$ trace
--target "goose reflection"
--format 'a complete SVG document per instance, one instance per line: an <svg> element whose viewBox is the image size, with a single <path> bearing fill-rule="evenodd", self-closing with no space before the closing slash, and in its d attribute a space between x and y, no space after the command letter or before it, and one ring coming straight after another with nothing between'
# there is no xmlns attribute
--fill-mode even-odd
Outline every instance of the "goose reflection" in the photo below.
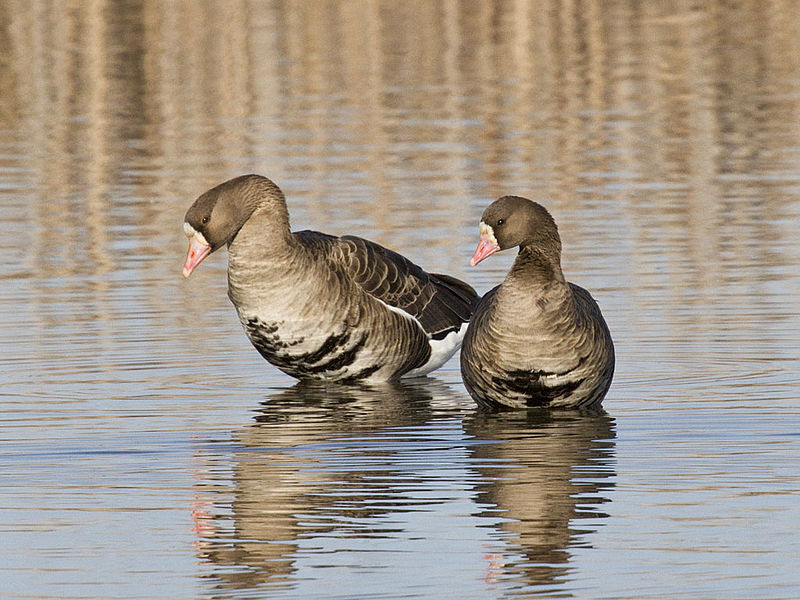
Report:
<svg viewBox="0 0 800 600"><path fill-rule="evenodd" d="M465 431L482 442L471 445L471 454L475 467L480 473L477 500L482 507L481 516L495 521L494 537L496 541L486 556L486 581L492 583L502 580L508 585L521 585L528 589L548 589L568 579L570 548L590 544L588 534L597 529L596 520L607 516L601 506L609 500L607 493L613 487L614 469L614 420L601 409L590 413L564 412L533 412L477 413L465 421ZM594 519L592 526L581 526L581 519Z"/></svg>
<svg viewBox="0 0 800 600"><path fill-rule="evenodd" d="M425 424L438 412L444 415L467 402L457 398L447 386L437 380L425 379L416 382L396 383L367 387L333 386L305 381L272 395L263 402L251 424L234 435L232 497L226 496L224 484L214 486L223 493L205 494L208 509L196 514L199 556L214 564L213 581L217 588L250 588L267 584L271 587L288 585L296 569L295 561L301 541L328 536L338 538L387 538L396 533L390 519L379 520L379 516L395 511L413 509L415 502L407 490L419 485L419 465L409 465L416 453L427 444Z"/></svg>
<svg viewBox="0 0 800 600"><path fill-rule="evenodd" d="M232 451L207 457L206 480L197 482L197 553L211 568L207 583L220 594L238 590L243 594L289 589L301 594L322 576L320 569L338 569L339 578L354 577L360 587L373 586L372 592L388 585L401 597L404 584L419 590L424 581L435 587L446 573L448 589L461 584L466 594L479 595L492 589L557 587L568 575L569 550L590 540L613 480L613 420L605 414L480 413L465 394L457 394L435 378L367 388L301 383L272 395L261 404L250 424L234 434ZM578 523L582 517L595 518L584 528ZM408 579L409 563L416 565L413 577Z"/></svg>

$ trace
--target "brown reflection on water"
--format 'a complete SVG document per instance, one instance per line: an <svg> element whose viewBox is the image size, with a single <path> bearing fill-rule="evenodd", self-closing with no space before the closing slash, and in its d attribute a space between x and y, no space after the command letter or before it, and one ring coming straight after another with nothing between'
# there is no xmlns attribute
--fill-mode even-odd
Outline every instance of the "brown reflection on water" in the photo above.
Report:
<svg viewBox="0 0 800 600"><path fill-rule="evenodd" d="M773 235L768 224L784 217L780 183L764 178L796 165L799 98L796 80L800 15L789 2L716 2L709 5L611 2L550 3L304 2L225 3L189 2L39 3L36 10L12 0L0 12L8 55L0 67L4 90L2 113L6 133L22 141L27 183L44 206L78 189L88 214L90 244L101 272L114 262L106 240L108 191L127 184L137 196L168 198L176 203L159 222L171 226L186 201L225 176L260 169L308 199L311 218L317 225L336 220L366 224L382 234L418 221L417 207L425 201L428 232L475 220L463 209L509 191L551 198L557 212L571 216L569 235L593 236L597 247L613 246L615 231L598 230L596 219L580 219L579 210L593 207L607 220L627 214L634 221L637 255L646 256L662 230L679 226L685 245L670 252L671 260L694 262L699 285L716 285L724 251L738 252L754 235L762 244ZM324 202L343 183L351 202ZM744 226L748 235L726 239L725 227ZM45 236L54 217L48 212L38 220ZM136 217L140 224L151 223L149 211L139 207ZM450 246L440 235L429 235L429 245ZM759 202L759 223L754 223L751 202Z"/></svg>
<svg viewBox="0 0 800 600"><path fill-rule="evenodd" d="M431 228L448 227L470 202L481 205L498 194L512 191L550 198L562 214L610 201L609 217L628 209L637 221L637 246L645 255L656 234L649 222L685 227L688 257L701 268L711 258L710 286L720 266L721 227L730 222L753 220L747 205L734 200L744 192L765 204L762 223L783 217L775 187L752 175L781 172L798 140L798 35L800 16L789 2L719 2L706 5L620 2L536 3L410 2L272 2L256 3L158 2L40 3L38 11L12 0L0 12L8 55L2 66L4 125L28 143L35 191L40 200L58 198L68 189L84 189L95 254L105 254L101 270L111 262L104 233L105 190L128 182L141 197L189 198L229 174L260 169L310 198L313 221L327 223L333 214L385 231L416 220L421 192L435 199L425 219ZM345 206L322 202L343 181L354 199ZM597 227L575 217L570 229L587 235ZM599 232L597 245L613 243L613 232ZM751 177L720 180L730 172ZM431 236L430 244L447 245L439 236ZM607 181L623 183L603 193ZM137 216L142 224L149 222L146 210ZM753 231L763 241L769 231Z"/></svg>
<svg viewBox="0 0 800 600"><path fill-rule="evenodd" d="M347 564L358 564L365 576L377 576L402 555L415 551L415 530L405 528L410 513L430 513L425 534L437 546L455 542L462 552L480 552L485 572L448 573L452 578L481 576L487 585L521 585L527 588L556 585L569 578L570 547L591 545L591 533L597 529L614 475L614 421L606 415L475 414L468 417L456 438L448 438L438 420L460 419L457 400L450 388L430 380L367 389L301 384L272 396L255 417L255 422L236 433L231 478L213 468L213 453L204 457L203 478L196 486L195 514L198 555L216 567L209 579L219 588L253 589L262 586L293 585L301 564L314 553L331 554L327 564L335 567L345 554ZM459 515L448 514L455 498L467 493L474 508ZM386 554L376 569L372 552ZM404 585L398 582L393 589L402 597ZM415 564L433 558L421 553ZM580 522L587 517L595 520L587 527ZM480 545L474 539L489 536Z"/></svg>
<svg viewBox="0 0 800 600"><path fill-rule="evenodd" d="M578 545L591 547L591 533L599 527L598 520L607 517L601 506L610 501L608 495L614 486L614 420L603 412L595 414L531 414L512 413L490 414L477 413L465 423L465 432L478 440L490 442L472 446L471 457L481 475L477 500L486 507L485 516L497 515L505 519L497 528L505 534L506 546L491 556L487 579L495 581L516 577L529 589L550 587L569 578L570 549ZM595 519L589 527L580 522L586 519Z"/></svg>
<svg viewBox="0 0 800 600"><path fill-rule="evenodd" d="M255 417L256 422L242 429L233 439L239 449L235 452L231 482L213 475L196 486L201 512L194 511L200 536L197 543L198 555L217 567L211 577L216 587L250 589L264 584L279 585L292 579L300 553L300 539L318 536L321 541L333 532L340 538L390 538L399 532L379 517L392 512L413 509L415 503L406 494L421 482L410 482L398 454L413 452L414 443L423 443L419 431L432 417L432 398L452 401L453 394L446 386L434 381L363 388L302 383L271 396ZM230 503L218 500L218 496L231 497Z"/></svg>

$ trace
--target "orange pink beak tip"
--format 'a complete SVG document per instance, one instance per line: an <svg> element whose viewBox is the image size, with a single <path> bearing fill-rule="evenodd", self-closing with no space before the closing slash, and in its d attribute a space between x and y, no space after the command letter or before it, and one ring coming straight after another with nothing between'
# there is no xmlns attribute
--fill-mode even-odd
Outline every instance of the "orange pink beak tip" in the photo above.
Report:
<svg viewBox="0 0 800 600"><path fill-rule="evenodd" d="M191 238L189 247L182 271L183 277L188 277L204 258L209 255L211 250L210 246L202 243L195 237Z"/></svg>

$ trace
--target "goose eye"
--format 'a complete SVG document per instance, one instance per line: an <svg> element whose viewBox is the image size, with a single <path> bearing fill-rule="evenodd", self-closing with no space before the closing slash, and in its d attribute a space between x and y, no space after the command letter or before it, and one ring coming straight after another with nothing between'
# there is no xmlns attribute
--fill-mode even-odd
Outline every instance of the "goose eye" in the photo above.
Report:
<svg viewBox="0 0 800 600"><path fill-rule="evenodd" d="M503 219L499 219L497 222L497 226L502 226L504 224L505 220Z"/></svg>
<svg viewBox="0 0 800 600"><path fill-rule="evenodd" d="M204 216L202 219L202 224L207 224L209 220L209 218L208 216Z"/></svg>

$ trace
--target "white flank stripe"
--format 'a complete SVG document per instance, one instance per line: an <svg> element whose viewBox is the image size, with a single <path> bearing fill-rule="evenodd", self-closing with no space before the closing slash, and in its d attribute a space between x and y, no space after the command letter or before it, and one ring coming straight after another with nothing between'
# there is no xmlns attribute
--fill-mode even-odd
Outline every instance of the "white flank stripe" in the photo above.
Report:
<svg viewBox="0 0 800 600"><path fill-rule="evenodd" d="M458 332L454 331L440 340L429 339L429 343L431 348L431 355L429 359L425 364L402 375L402 378L421 376L431 372L443 365L448 360L449 360L460 346L467 329L468 323L464 322Z"/></svg>
<svg viewBox="0 0 800 600"><path fill-rule="evenodd" d="M402 375L401 378L415 377L425 375L440 367L448 360L452 357L456 350L460 347L467 328L468 323L464 322L458 331L453 331L440 340L433 339L428 335L431 352L430 358L425 364ZM424 331L422 325L418 319L409 313L397 307L388 304L377 298L375 298L391 311L399 314L413 321Z"/></svg>

